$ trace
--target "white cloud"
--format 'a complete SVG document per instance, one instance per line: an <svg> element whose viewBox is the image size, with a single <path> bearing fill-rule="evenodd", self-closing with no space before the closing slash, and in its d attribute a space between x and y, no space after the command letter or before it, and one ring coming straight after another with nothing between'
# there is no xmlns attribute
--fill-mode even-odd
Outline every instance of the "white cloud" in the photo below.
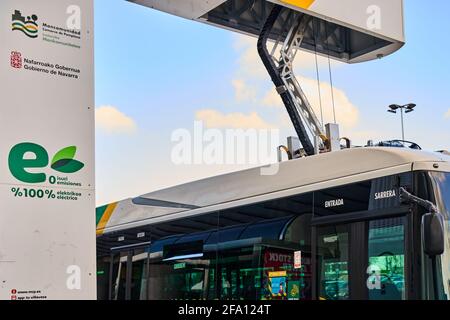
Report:
<svg viewBox="0 0 450 320"><path fill-rule="evenodd" d="M242 129L271 129L275 127L268 123L260 117L259 113L253 112L248 114L240 113L232 113L224 114L219 111L211 109L204 109L196 112L196 119L204 122L206 127L211 128L219 128Z"/></svg>
<svg viewBox="0 0 450 320"><path fill-rule="evenodd" d="M270 79L270 78L265 69L258 54L256 44L256 40L248 36L241 35L237 35L235 39L234 46L236 50L239 54L238 65L238 73L243 76L252 78L265 79Z"/></svg>
<svg viewBox="0 0 450 320"><path fill-rule="evenodd" d="M450 119L450 108L445 115L446 120L447 119Z"/></svg>
<svg viewBox="0 0 450 320"><path fill-rule="evenodd" d="M244 80L240 79L236 79L232 81L232 85L235 91L235 97L237 101L237 102L254 101L256 100L257 93L255 88L248 85Z"/></svg>
<svg viewBox="0 0 450 320"><path fill-rule="evenodd" d="M101 106L95 109L96 127L108 134L134 134L137 130L137 126L134 120L130 117L126 115L115 107L111 106Z"/></svg>

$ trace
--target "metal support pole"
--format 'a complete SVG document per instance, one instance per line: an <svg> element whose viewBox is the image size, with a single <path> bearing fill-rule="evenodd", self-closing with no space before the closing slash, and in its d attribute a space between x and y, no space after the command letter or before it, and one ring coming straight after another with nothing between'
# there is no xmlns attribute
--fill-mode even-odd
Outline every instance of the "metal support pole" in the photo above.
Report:
<svg viewBox="0 0 450 320"><path fill-rule="evenodd" d="M399 108L401 109L401 120L402 136L402 140L405 141L404 128L404 119L403 115L404 109L403 107Z"/></svg>
<svg viewBox="0 0 450 320"><path fill-rule="evenodd" d="M316 155L320 154L320 147L322 143L322 141L320 137L316 136L314 138L314 154Z"/></svg>

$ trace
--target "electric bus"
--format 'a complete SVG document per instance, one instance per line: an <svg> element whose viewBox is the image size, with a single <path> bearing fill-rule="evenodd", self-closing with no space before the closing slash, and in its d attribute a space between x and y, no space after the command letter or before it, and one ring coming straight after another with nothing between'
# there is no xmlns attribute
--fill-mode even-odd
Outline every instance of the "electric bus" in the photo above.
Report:
<svg viewBox="0 0 450 320"><path fill-rule="evenodd" d="M391 147L362 147L316 155L279 163L277 174L264 176L260 167L195 181L97 208L98 299L118 300L410 300L423 299L450 300L450 157L442 153Z"/></svg>

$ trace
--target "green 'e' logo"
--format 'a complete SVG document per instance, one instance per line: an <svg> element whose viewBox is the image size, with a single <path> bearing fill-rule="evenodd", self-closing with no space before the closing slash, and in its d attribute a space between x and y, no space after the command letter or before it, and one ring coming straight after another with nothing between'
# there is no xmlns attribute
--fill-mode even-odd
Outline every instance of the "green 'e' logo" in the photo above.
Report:
<svg viewBox="0 0 450 320"><path fill-rule="evenodd" d="M8 161L9 163L9 168L13 176L17 179L23 182L28 183L40 183L45 182L46 178L45 173L31 173L25 170L28 168L42 168L47 166L49 161L48 153L42 146L32 143L22 143L13 147L10 152ZM29 153L33 154L33 158L25 159L25 155Z"/></svg>
<svg viewBox="0 0 450 320"><path fill-rule="evenodd" d="M12 148L9 154L8 163L11 174L17 179L26 183L42 183L46 181L46 173L33 173L28 171L27 169L38 168L44 168L48 166L49 162L48 152L40 145L32 143L20 143ZM74 159L77 148L74 146L70 146L62 149L56 153L52 159L51 168L62 173L74 173L79 171L84 167L83 163Z"/></svg>

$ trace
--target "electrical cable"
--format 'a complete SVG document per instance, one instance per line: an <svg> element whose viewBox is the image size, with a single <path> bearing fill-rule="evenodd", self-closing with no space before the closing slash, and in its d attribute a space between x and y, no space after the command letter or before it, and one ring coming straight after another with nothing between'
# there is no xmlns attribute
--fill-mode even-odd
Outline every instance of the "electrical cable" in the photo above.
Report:
<svg viewBox="0 0 450 320"><path fill-rule="evenodd" d="M335 125L337 123L336 118L335 102L334 95L333 81L331 67L330 51L329 44L328 24L329 23L325 23L326 34L327 54L328 62L329 74L331 89L332 101L333 113L334 121Z"/></svg>
<svg viewBox="0 0 450 320"><path fill-rule="evenodd" d="M315 56L316 72L317 83L318 87L319 101L321 117L321 120L322 130L324 130L324 122L323 111L322 100L320 84L320 78L318 62L317 51L317 35L315 27L316 23L316 22L314 19L312 22L314 37Z"/></svg>

